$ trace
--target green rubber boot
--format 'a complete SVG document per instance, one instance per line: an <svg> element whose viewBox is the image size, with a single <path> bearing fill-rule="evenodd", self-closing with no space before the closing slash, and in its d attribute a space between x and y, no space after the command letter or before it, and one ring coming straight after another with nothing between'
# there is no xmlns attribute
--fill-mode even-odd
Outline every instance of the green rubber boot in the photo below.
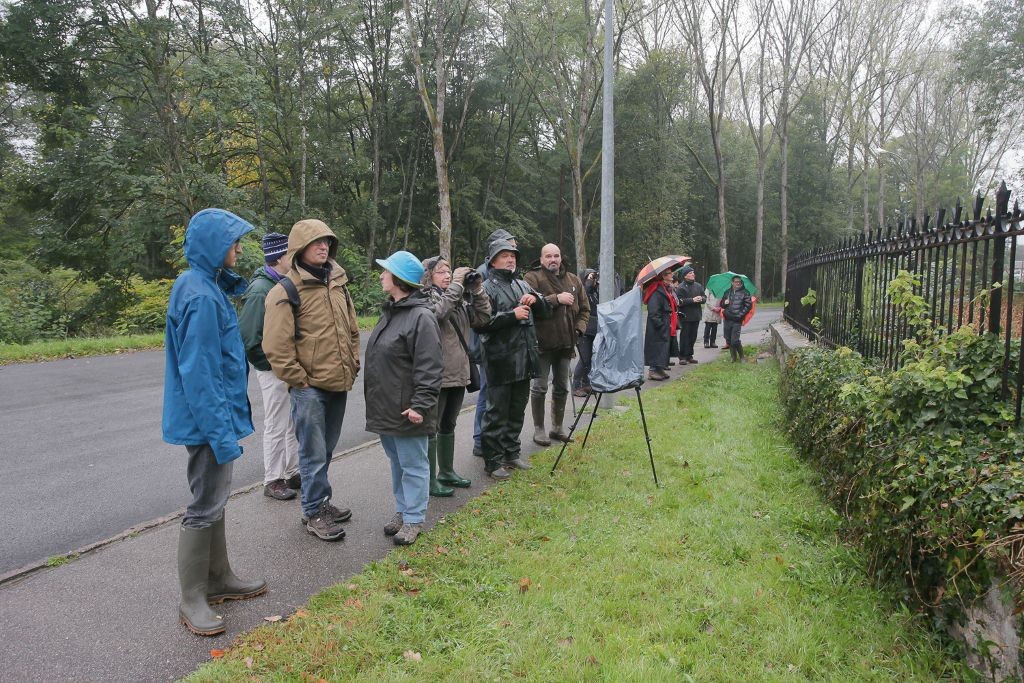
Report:
<svg viewBox="0 0 1024 683"><path fill-rule="evenodd" d="M212 533L210 552L209 576L207 590L207 603L212 604L218 604L226 600L242 600L252 598L264 594L267 590L267 583L261 580L244 580L234 574L229 563L226 545L225 521L223 517L211 527Z"/></svg>
<svg viewBox="0 0 1024 683"><path fill-rule="evenodd" d="M439 466L439 472L437 476L437 481L445 485L462 488L467 488L471 486L471 481L460 476L454 471L454 459L455 437L454 433L445 434L439 433L436 437L437 449L437 459Z"/></svg>
<svg viewBox="0 0 1024 683"><path fill-rule="evenodd" d="M436 477L437 467L437 437L431 436L428 441L428 455L430 471L429 486L429 495L436 497L449 497L453 495L454 491L453 489L440 483Z"/></svg>
<svg viewBox="0 0 1024 683"><path fill-rule="evenodd" d="M181 592L179 611L179 619L189 630L198 635L213 636L225 631L223 617L211 610L207 602L207 592L210 563L211 544L213 532L212 528L198 529L181 527L179 532L178 553L178 574Z"/></svg>

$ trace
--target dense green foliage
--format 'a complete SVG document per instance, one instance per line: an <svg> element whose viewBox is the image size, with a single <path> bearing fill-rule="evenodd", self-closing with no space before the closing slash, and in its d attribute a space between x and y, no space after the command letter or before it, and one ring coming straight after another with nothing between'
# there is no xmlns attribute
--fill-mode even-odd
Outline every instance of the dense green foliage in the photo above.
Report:
<svg viewBox="0 0 1024 683"><path fill-rule="evenodd" d="M439 252L439 183L431 129L413 74L405 4L409 4L420 57L427 70L425 98L436 105L441 82L446 114L441 127L450 191L452 253L458 263L479 264L487 234L502 226L518 236L528 264L546 241L593 265L598 252L601 112L600 3L541 0L498 6L479 1L368 0L358 3L210 0L0 0L0 229L7 258L22 258L55 283L74 272L75 292L90 301L89 282L104 290L95 308L76 310L57 303L49 289L5 305L3 315L26 316L4 339L45 338L112 328L125 307L139 305L132 276L149 281L171 278L181 269L180 234L192 214L208 205L232 209L264 231L286 231L300 217L321 217L339 234L362 312L379 300L372 260L403 247L423 256ZM985 174L1018 138L1005 107L977 127L973 109L960 107L958 119L935 118L944 108L922 100L915 88L944 93L955 84L968 101L971 88L1001 88L1016 72L1015 62L997 73L986 67L1020 51L1019 31L1002 30L1006 43L996 49L970 32L980 16L991 29L1002 6L994 0L978 17L966 11L957 20L960 42L974 46L957 60L930 57L916 37L919 26L886 27L899 49L871 42L871 25L856 19L865 14L880 22L918 8L912 1L850 0L817 17L807 69L802 67L782 112L775 81L762 84L768 132L786 117L788 178L783 188L779 144L765 147L763 291L768 298L779 294L786 255L874 226L878 216L932 206L987 184ZM703 275L720 268L716 168L722 160L730 268L754 274L758 159L744 115L737 73L770 80L778 76L772 68L755 72L751 54L729 54L718 149L709 136L709 110L696 76L706 56L673 36L673 3L618 2L616 145L617 269L627 281L649 258L665 253L691 253ZM787 196L788 247L782 241L781 193ZM884 101L908 104L887 119L876 106ZM870 56L879 60L879 75L855 67ZM134 318L120 329L138 329Z"/></svg>
<svg viewBox="0 0 1024 683"><path fill-rule="evenodd" d="M987 588L992 577L1019 576L1023 570L1018 553L1024 538L1024 435L1014 424L1013 406L1003 392L1001 369L1005 350L1003 340L993 335L978 335L968 326L947 335L936 333L921 309L922 302L912 294L914 278L903 272L891 291L916 333L915 339L906 342L901 365L896 371L879 367L848 348L802 350L793 357L781 387L789 430L802 453L817 465L829 496L867 548L876 574L904 586L908 600L955 610ZM1015 344L1009 363L1016 368L1020 350Z"/></svg>

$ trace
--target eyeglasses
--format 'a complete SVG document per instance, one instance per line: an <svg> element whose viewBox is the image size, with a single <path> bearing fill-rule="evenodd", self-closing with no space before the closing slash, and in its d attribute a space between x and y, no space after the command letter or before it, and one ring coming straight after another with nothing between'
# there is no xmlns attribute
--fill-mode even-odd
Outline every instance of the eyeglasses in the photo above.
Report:
<svg viewBox="0 0 1024 683"><path fill-rule="evenodd" d="M315 240L310 243L310 246L325 246L329 247L331 242L330 238L323 237Z"/></svg>

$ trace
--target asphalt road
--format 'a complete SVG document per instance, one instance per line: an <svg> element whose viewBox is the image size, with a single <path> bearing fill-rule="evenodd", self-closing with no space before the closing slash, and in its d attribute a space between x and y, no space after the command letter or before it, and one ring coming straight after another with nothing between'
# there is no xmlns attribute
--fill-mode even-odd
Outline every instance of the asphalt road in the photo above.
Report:
<svg viewBox="0 0 1024 683"><path fill-rule="evenodd" d="M0 469L5 473L0 482L0 574L108 538L133 526L174 512L187 504L190 497L184 474L185 449L162 442L161 421L164 351L153 351L0 367ZM249 393L257 432L242 441L246 453L234 463L233 489L263 480L262 403L255 377L251 375ZM377 438L366 431L361 374L349 397L338 452ZM361 356L369 333L361 335ZM470 394L466 404L475 403L475 394Z"/></svg>

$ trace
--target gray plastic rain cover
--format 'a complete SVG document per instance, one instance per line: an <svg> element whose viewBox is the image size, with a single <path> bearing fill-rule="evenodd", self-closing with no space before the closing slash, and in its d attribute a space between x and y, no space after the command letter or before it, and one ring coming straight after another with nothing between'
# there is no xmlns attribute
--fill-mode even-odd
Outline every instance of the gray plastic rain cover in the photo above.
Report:
<svg viewBox="0 0 1024 683"><path fill-rule="evenodd" d="M642 383L644 367L642 313L642 290L638 286L609 302L599 304L597 308L598 330L594 345L590 384L595 392L608 393L638 386Z"/></svg>

